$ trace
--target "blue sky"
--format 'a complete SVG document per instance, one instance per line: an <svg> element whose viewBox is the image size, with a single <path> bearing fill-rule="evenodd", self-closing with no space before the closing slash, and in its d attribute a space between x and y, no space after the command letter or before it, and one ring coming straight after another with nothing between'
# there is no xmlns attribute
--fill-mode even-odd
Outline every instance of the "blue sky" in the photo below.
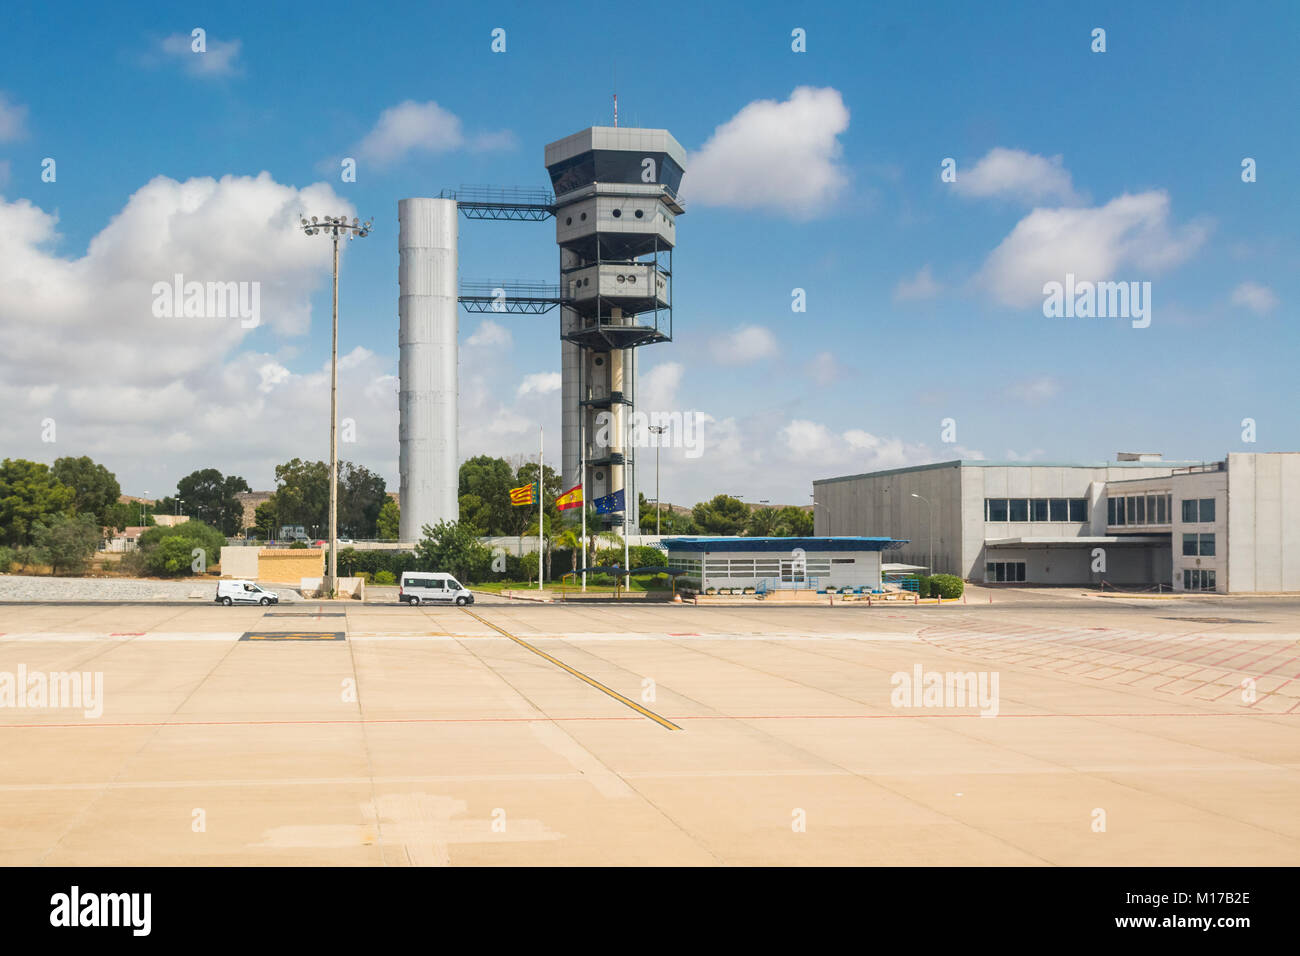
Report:
<svg viewBox="0 0 1300 956"><path fill-rule="evenodd" d="M166 494L187 471L212 465L269 488L276 462L327 453L321 369L328 356L329 290L325 250L259 245L259 202L325 213L329 205L375 219L375 233L348 248L342 273L341 352L349 355L341 415L354 408L360 439L342 453L380 470L396 488L396 202L467 182L544 187L543 144L594 124L608 125L617 90L621 124L668 128L689 151L675 272L675 340L640 353L644 399L710 416L702 457L664 450L665 498L691 501L720 491L803 503L815 478L953 457L1103 459L1120 450L1152 450L1183 459L1300 448L1295 395L1300 248L1297 237L1296 4L824 4L811 11L782 4L527 5L325 4L293 5L18 5L10 16L0 108L0 247L0 343L1 454L41 459L85 453L110 465L131 493ZM557 315L462 317L463 453L530 454L539 422L559 448ZM172 268L200 278L261 280L269 317L253 330L184 327L153 316L131 282L171 278ZM554 280L554 224L461 222L461 277ZM1138 329L1122 318L1046 319L1035 287L1066 270L1100 279L1151 282L1151 326ZM444 125L394 142L376 136L386 111L410 101ZM184 197L231 176L221 212L193 210ZM198 26L208 32L205 61L176 44ZM340 182L338 157L360 155L356 183ZM1257 420L1258 444L1242 444L1240 421ZM939 180L944 157L957 160L957 183ZM807 30L807 53L791 52L793 28ZM1257 182L1241 182L1242 158L1257 161ZM807 313L791 313L793 288L806 290ZM956 419L957 442L941 441L941 419ZM43 158L57 160L57 181L40 181ZM494 27L506 29L506 53L490 51ZM1106 29L1106 53L1091 52L1093 28ZM57 441L40 441L45 419L58 422Z"/></svg>

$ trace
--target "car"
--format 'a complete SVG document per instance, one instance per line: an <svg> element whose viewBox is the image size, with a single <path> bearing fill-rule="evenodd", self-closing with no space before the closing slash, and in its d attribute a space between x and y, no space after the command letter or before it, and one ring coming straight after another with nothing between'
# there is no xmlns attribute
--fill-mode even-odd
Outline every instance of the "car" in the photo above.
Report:
<svg viewBox="0 0 1300 956"><path fill-rule="evenodd" d="M278 594L263 588L254 582L246 580L223 580L218 583L214 601L229 607L234 604L256 604L267 606L279 603Z"/></svg>
<svg viewBox="0 0 1300 956"><path fill-rule="evenodd" d="M402 574L399 586L399 602L414 606L427 603L442 603L466 606L474 603L474 595L449 574L440 572L413 572L409 571Z"/></svg>

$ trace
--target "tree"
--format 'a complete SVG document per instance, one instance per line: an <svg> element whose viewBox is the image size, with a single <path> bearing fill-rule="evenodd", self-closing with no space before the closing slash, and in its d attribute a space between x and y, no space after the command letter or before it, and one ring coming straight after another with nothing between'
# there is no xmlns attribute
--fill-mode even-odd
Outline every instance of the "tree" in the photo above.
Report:
<svg viewBox="0 0 1300 956"><path fill-rule="evenodd" d="M554 516L543 512L543 517L541 537L544 545L545 557L545 573L547 578L553 578L552 567L553 552L556 545L556 528L561 520L558 515ZM534 512L534 518L522 533L524 537L536 537L539 533L537 517Z"/></svg>
<svg viewBox="0 0 1300 956"><path fill-rule="evenodd" d="M728 535L739 534L745 527L750 516L749 508L739 499L720 493L708 502L696 503L692 512L694 521L701 531L707 534Z"/></svg>
<svg viewBox="0 0 1300 956"><path fill-rule="evenodd" d="M661 507L657 517L655 506L646 497L643 493L638 492L639 531L643 534L657 534L657 527L662 528L662 522L663 512ZM659 517L658 526L656 520Z"/></svg>
<svg viewBox="0 0 1300 956"><path fill-rule="evenodd" d="M780 509L778 525L780 529L777 535L787 537L807 537L813 535L814 520L811 511L794 506L787 506Z"/></svg>
<svg viewBox="0 0 1300 956"><path fill-rule="evenodd" d="M306 461L296 458L275 468L276 485L275 498L277 505L277 516L282 525L303 525L311 535L320 535L328 526L329 490L329 464L318 461Z"/></svg>
<svg viewBox="0 0 1300 956"><path fill-rule="evenodd" d="M422 529L422 539L416 546L417 562L420 570L450 572L463 583L468 583L486 574L492 559L491 550L479 543L471 528L463 527L460 522L444 522L432 526L425 524Z"/></svg>
<svg viewBox="0 0 1300 956"><path fill-rule="evenodd" d="M339 462L338 525L350 537L368 539L376 537L377 520L384 504L390 500L387 496L385 479L363 467L349 462ZM325 523L328 528L328 509Z"/></svg>
<svg viewBox="0 0 1300 956"><path fill-rule="evenodd" d="M224 476L215 467L195 471L178 481L177 494L184 512L219 529L224 535L231 536L238 534L243 528L243 507L236 495L251 490L245 479L238 476Z"/></svg>
<svg viewBox="0 0 1300 956"><path fill-rule="evenodd" d="M477 536L488 536L494 519L492 506L485 502L476 494L462 494L459 498L459 506L458 510L460 522L472 529Z"/></svg>
<svg viewBox="0 0 1300 956"><path fill-rule="evenodd" d="M467 460L459 467L458 494L460 501L460 521L470 521L484 536L518 534L526 522L518 513L524 509L510 505L509 490L524 483L516 480L512 466L504 459L481 455Z"/></svg>
<svg viewBox="0 0 1300 956"><path fill-rule="evenodd" d="M55 574L63 572L76 573L83 570L95 553L102 538L101 526L97 517L89 512L74 515L56 514L46 522L38 523L33 530L36 546Z"/></svg>
<svg viewBox="0 0 1300 956"><path fill-rule="evenodd" d="M582 544L580 529L568 528L559 533L555 540L555 546L570 549L571 555L571 571L575 573L578 569L577 564Z"/></svg>
<svg viewBox="0 0 1300 956"><path fill-rule="evenodd" d="M59 481L45 464L21 459L5 459L0 465L0 542L12 545L28 545L32 543L36 524L71 510L75 497L75 491Z"/></svg>
<svg viewBox="0 0 1300 956"><path fill-rule="evenodd" d="M778 509L769 507L756 507L751 510L745 529L747 535L757 537L771 537L780 536L779 524L780 514Z"/></svg>
<svg viewBox="0 0 1300 956"><path fill-rule="evenodd" d="M262 540L269 540L276 537L279 526L277 515L276 497L274 493L268 500L255 507L254 518L255 535Z"/></svg>
<svg viewBox="0 0 1300 956"><path fill-rule="evenodd" d="M277 487L273 499L276 503L275 515L281 525L303 525L312 536L324 536L329 529L330 475L329 463L321 461L305 461L296 458L275 468ZM362 538L375 538L378 517L387 496L385 479L364 468L347 461L340 461L338 467L338 527L347 536Z"/></svg>
<svg viewBox="0 0 1300 956"><path fill-rule="evenodd" d="M193 573L194 549L202 549L202 566L205 570L219 563L221 549L225 544L225 537L219 530L196 520L189 520L178 525L151 527L141 534L137 545L143 567L152 573L165 575Z"/></svg>
<svg viewBox="0 0 1300 956"><path fill-rule="evenodd" d="M128 527L134 527L143 526L150 526L156 524L149 506L137 502L128 501L111 504L102 518L105 526L116 531L121 531Z"/></svg>
<svg viewBox="0 0 1300 956"><path fill-rule="evenodd" d="M400 515L400 508L397 502L390 498L381 506L376 523L376 536L381 540L388 540L395 541L399 538Z"/></svg>
<svg viewBox="0 0 1300 956"><path fill-rule="evenodd" d="M74 513L93 515L101 525L109 525L108 510L116 504L122 492L115 475L102 465L96 464L87 456L77 458L67 457L56 459L51 469L53 477L74 492L72 507Z"/></svg>

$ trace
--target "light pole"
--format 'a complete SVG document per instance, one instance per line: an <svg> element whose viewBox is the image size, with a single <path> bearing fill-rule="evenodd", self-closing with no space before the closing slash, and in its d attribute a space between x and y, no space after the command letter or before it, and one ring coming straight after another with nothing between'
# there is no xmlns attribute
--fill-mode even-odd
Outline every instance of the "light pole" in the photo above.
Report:
<svg viewBox="0 0 1300 956"><path fill-rule="evenodd" d="M339 239L345 236L350 240L358 236L364 237L369 234L373 219L361 224L355 216L349 224L343 216L318 218L313 216L310 221L301 217L301 227L307 235L323 234L333 239L333 278L330 425L330 493L329 516L329 569L322 588L330 597L334 597L337 575L337 474L338 470L337 447L338 307Z"/></svg>
<svg viewBox="0 0 1300 956"><path fill-rule="evenodd" d="M933 508L931 502L923 496L916 493L910 493L911 497L919 499L927 503L928 509L928 519L927 519L929 534L929 572L934 575L933 530Z"/></svg>
<svg viewBox="0 0 1300 956"><path fill-rule="evenodd" d="M656 535L660 536L660 484L659 451L661 443L657 437L656 442ZM668 428L667 424L658 426L649 425L648 430L657 436L661 436Z"/></svg>

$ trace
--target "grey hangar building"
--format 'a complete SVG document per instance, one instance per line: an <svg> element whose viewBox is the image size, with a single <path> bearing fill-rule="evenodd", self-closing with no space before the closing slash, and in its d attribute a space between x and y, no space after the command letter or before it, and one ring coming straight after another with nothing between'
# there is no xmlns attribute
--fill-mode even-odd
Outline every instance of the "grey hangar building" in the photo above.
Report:
<svg viewBox="0 0 1300 956"><path fill-rule="evenodd" d="M1173 461L1151 453L1120 453L1114 461L1067 463L1005 462L964 459L813 481L815 536L882 536L907 540L894 560L932 568L932 573L951 573L976 583L1108 586L1183 592L1248 593L1300 592L1300 453L1229 453L1220 461Z"/></svg>

